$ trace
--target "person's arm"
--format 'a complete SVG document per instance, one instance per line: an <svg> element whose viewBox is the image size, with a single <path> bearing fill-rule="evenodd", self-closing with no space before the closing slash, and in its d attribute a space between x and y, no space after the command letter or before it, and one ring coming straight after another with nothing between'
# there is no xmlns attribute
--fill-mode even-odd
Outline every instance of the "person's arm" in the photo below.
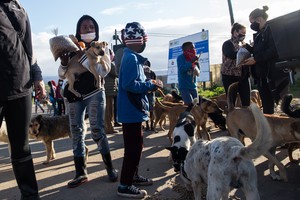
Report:
<svg viewBox="0 0 300 200"><path fill-rule="evenodd" d="M145 81L141 79L141 73L139 63L135 55L132 54L125 57L122 62L122 67L124 66L126 69L126 74L123 74L124 77L127 76L123 80L121 84L124 89L130 92L141 94L145 94L155 89L156 87L154 83L151 80Z"/></svg>
<svg viewBox="0 0 300 200"><path fill-rule="evenodd" d="M36 61L31 67L31 71L33 82L34 80L34 85L35 93L38 99L40 99L46 97L46 91L42 75L42 71Z"/></svg>
<svg viewBox="0 0 300 200"><path fill-rule="evenodd" d="M223 43L222 47L222 51L225 57L229 58L233 60L235 60L237 55L237 52L234 47L233 43L229 40L227 40L227 41Z"/></svg>

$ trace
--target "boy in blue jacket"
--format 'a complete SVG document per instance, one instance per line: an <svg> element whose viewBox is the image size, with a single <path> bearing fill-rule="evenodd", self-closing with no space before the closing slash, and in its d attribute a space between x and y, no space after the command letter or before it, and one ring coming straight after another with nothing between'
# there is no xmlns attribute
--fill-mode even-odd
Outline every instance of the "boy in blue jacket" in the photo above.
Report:
<svg viewBox="0 0 300 200"><path fill-rule="evenodd" d="M144 198L147 194L146 190L141 190L134 185L152 185L153 181L150 179L142 177L137 173L143 147L143 141L142 122L148 120L149 105L147 95L149 91L155 91L158 87L162 87L162 82L159 80L147 80L143 70L143 65L148 60L140 55L146 47L147 35L143 27L140 23L137 22L127 23L126 28L122 30L122 39L126 47L123 54L119 75L118 98L117 100L118 104L118 119L122 124L124 144L124 155L120 181L117 193L119 196L133 198Z"/></svg>

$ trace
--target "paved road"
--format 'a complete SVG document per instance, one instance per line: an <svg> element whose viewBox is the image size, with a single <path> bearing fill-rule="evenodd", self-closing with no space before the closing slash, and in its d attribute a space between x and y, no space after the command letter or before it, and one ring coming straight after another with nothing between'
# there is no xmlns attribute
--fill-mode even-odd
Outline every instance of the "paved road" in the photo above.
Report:
<svg viewBox="0 0 300 200"><path fill-rule="evenodd" d="M116 193L118 182L114 183L109 182L104 167L101 156L96 152L96 146L88 133L87 138L87 144L90 150L88 165L89 181L81 186L73 189L68 189L65 184L74 177L74 167L72 159L71 141L67 138L55 141L56 159L47 165L41 164L45 159L45 154L44 145L39 141L31 140L31 145L40 192L40 194L43 200L83 200L115 200L124 199L117 196ZM186 192L178 175L173 170L171 165L168 161L169 152L164 148L170 144L165 132L156 133L146 132L144 141L145 145L140 166L140 173L147 177L153 178L155 185L142 188L147 190L149 195L147 199L175 200L176 199L191 199L191 193ZM287 167L289 182L272 181L268 175L267 163L264 157L261 157L255 161L258 173L258 187L262 200L293 200L300 199L300 173L299 162L293 163L288 163L286 150L277 153ZM0 142L0 200L7 199L7 200L20 199L19 193L11 167L7 145ZM112 152L112 156L114 165L117 169L121 169L123 153L122 136L120 131L118 134L108 135ZM214 130L211 137L216 137L227 133ZM231 192L242 199L245 199L240 191ZM300 158L300 152L298 150L293 153L296 160Z"/></svg>

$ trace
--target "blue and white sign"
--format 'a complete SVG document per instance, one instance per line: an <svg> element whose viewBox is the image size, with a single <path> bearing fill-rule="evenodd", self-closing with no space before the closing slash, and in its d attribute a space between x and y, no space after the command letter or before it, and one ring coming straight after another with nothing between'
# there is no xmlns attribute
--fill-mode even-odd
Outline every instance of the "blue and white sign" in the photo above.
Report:
<svg viewBox="0 0 300 200"><path fill-rule="evenodd" d="M205 82L210 80L210 73L209 52L209 39L208 30L207 30L195 34L176 39L169 42L169 46L168 67L168 74L167 83L169 84L174 83L178 83L177 58L181 53L182 55L182 51L181 47L184 42L188 42L189 41L194 43L197 53L197 55L201 54L199 61L200 65L200 76L196 78L198 82Z"/></svg>

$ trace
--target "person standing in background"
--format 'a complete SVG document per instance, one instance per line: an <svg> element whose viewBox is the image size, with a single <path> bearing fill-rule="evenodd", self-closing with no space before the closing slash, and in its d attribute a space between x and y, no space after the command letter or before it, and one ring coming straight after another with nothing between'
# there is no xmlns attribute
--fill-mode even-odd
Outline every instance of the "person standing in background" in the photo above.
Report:
<svg viewBox="0 0 300 200"><path fill-rule="evenodd" d="M198 98L197 83L196 76L200 74L198 66L199 64L198 60L199 58L196 54L196 50L194 44L191 42L187 42L183 43L182 48L183 53L177 57L178 75L178 88L181 96L186 106L193 102L192 101L193 99ZM195 75L195 72L197 72L197 75Z"/></svg>
<svg viewBox="0 0 300 200"><path fill-rule="evenodd" d="M4 118L6 122L8 136L10 144L11 152L10 156L13 170L21 195L21 200L38 200L40 199L30 146L28 137L29 127L31 119L32 109L32 84L34 84L35 94L36 98L41 99L45 98L46 93L41 70L38 65L33 64L32 58L33 54L30 23L27 13L17 0L2 0L0 3L0 36L1 40L0 45L0 83L1 87L0 100L0 127Z"/></svg>
<svg viewBox="0 0 300 200"><path fill-rule="evenodd" d="M53 116L56 116L57 114L56 96L56 85L54 80L50 80L52 81L48 81L49 91L49 98L53 108L54 114L53 112Z"/></svg>
<svg viewBox="0 0 300 200"><path fill-rule="evenodd" d="M65 106L63 98L62 93L63 80L59 79L56 88L55 92L56 96L57 110L57 115L60 115L65 114Z"/></svg>
<svg viewBox="0 0 300 200"><path fill-rule="evenodd" d="M105 119L105 129L107 134L111 134L119 132L113 128L113 122L115 117L114 106L116 103L114 100L117 95L118 89L118 83L116 70L115 65L112 61L111 65L111 69L110 71L105 78L105 90L106 100Z"/></svg>
<svg viewBox="0 0 300 200"><path fill-rule="evenodd" d="M97 144L98 150L102 157L110 181L113 182L117 181L118 177L118 171L113 166L108 140L105 131L105 111L106 101L104 87L104 78L109 72L111 68L111 62L109 55L108 48L102 49L105 53L96 65L96 69L100 77L99 85L95 87L95 79L93 74L89 70L89 62L85 53L80 57L78 56L84 52L80 51L76 53L67 53L60 56L61 64L58 70L59 79L65 79L64 75L67 69L68 63L71 57L76 56L78 57L79 61L88 71L80 74L74 85L74 89L82 95L80 99L67 89L68 85L64 88L64 97L68 98L69 106L69 115L71 134L72 134L74 162L75 166L75 178L68 182L68 188L74 188L88 181L87 166L87 158L88 154L85 142L85 125L84 120L86 111L87 111L90 123L91 133L93 141ZM77 23L75 36L79 42L84 42L87 49L90 48L91 41L98 41L99 37L99 26L95 19L88 15L83 15L78 21Z"/></svg>
<svg viewBox="0 0 300 200"><path fill-rule="evenodd" d="M236 66L237 53L239 49L244 43L246 32L246 27L238 23L233 23L231 30L231 38L223 43L222 48L222 64L221 68L222 82L227 96L228 89L231 84L235 82L239 82L238 87L238 91L241 100L242 106L250 106L250 85L249 80L250 72L248 66ZM236 101L236 97L233 100L234 103Z"/></svg>
<svg viewBox="0 0 300 200"><path fill-rule="evenodd" d="M146 126L145 131L152 130L150 131L154 131L154 115L153 110L155 102L155 92L152 92L152 91L148 93L147 96L149 102L150 124L150 128L149 125L149 120L146 121ZM155 72L150 69L151 65L150 61L148 59L144 64L144 72L146 76L147 80L156 80L156 76Z"/></svg>

